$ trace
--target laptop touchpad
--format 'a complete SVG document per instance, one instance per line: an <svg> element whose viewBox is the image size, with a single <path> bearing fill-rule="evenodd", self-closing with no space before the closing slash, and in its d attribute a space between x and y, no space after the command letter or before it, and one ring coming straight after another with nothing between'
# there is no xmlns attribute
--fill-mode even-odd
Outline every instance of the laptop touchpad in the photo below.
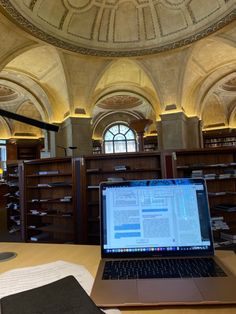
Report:
<svg viewBox="0 0 236 314"><path fill-rule="evenodd" d="M175 302L173 303L179 302L183 303L188 302L198 302L203 300L198 288L192 279L181 280L175 279L160 279L156 280L150 279L144 279L142 280L138 280L138 290L140 302L151 303L162 303L162 302L170 304L170 303Z"/></svg>
<svg viewBox="0 0 236 314"><path fill-rule="evenodd" d="M234 277L215 277L213 278L202 278L201 280L197 279L195 279L195 281L204 298L209 301L216 301L225 303L230 302L236 303L236 293L235 289L236 285L236 278Z"/></svg>

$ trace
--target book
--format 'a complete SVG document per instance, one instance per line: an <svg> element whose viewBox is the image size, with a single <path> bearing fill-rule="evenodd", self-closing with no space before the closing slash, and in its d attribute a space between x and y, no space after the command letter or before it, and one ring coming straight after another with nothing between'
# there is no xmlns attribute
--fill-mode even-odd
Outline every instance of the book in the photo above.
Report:
<svg viewBox="0 0 236 314"><path fill-rule="evenodd" d="M41 175L50 175L59 174L59 170L50 170L46 171L40 171L36 172L36 174Z"/></svg>
<svg viewBox="0 0 236 314"><path fill-rule="evenodd" d="M126 180L122 177L109 177L108 176L107 181L113 182L117 182L124 181Z"/></svg>
<svg viewBox="0 0 236 314"><path fill-rule="evenodd" d="M11 295L1 298L1 314L36 314L40 313L49 314L64 314L62 313L71 314L76 313L100 314L104 312L98 308L73 275L68 276L43 286L32 289Z"/></svg>
<svg viewBox="0 0 236 314"><path fill-rule="evenodd" d="M98 168L91 168L86 170L87 173L94 172L98 172L102 169Z"/></svg>
<svg viewBox="0 0 236 314"><path fill-rule="evenodd" d="M115 171L125 171L130 169L130 167L125 165L116 165L114 168Z"/></svg>
<svg viewBox="0 0 236 314"><path fill-rule="evenodd" d="M228 230L229 228L229 227L225 221L224 220L223 216L218 216L216 217L211 217L211 227L213 231L218 230Z"/></svg>
<svg viewBox="0 0 236 314"><path fill-rule="evenodd" d="M30 238L31 241L36 242L42 240L48 239L49 238L49 234L47 233L40 233L40 234L32 236Z"/></svg>
<svg viewBox="0 0 236 314"><path fill-rule="evenodd" d="M221 238L223 239L230 240L234 243L236 243L236 231L230 230L224 230L226 231L222 231L221 234Z"/></svg>
<svg viewBox="0 0 236 314"><path fill-rule="evenodd" d="M223 191L219 192L221 191L217 192L208 192L208 196L219 196L226 195L226 192Z"/></svg>

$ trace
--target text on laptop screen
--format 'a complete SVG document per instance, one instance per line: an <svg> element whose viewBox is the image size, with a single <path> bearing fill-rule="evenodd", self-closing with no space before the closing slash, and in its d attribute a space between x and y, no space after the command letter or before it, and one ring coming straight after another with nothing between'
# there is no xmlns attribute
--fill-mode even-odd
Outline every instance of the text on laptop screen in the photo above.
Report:
<svg viewBox="0 0 236 314"><path fill-rule="evenodd" d="M102 206L103 250L108 253L125 252L179 251L196 250L206 250L212 245L211 238L207 196L203 180L185 179L164 179L162 180L149 180L131 181L108 185L101 186Z"/></svg>

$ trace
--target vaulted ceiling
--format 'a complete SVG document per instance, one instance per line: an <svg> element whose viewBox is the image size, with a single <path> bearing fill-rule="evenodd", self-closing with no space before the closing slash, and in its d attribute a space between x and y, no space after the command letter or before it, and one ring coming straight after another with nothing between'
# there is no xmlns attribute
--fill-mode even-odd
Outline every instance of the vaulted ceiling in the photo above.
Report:
<svg viewBox="0 0 236 314"><path fill-rule="evenodd" d="M217 127L236 127L236 0L125 0L121 1L115 0L0 0L0 108L48 122L62 122L67 116L91 117L94 130L94 137L99 136L106 125L116 120L129 120L135 117L148 118L154 121L148 132L155 130L155 124L162 114L171 108L175 111L184 111L187 116L199 116L205 129L211 129ZM0 138L23 136L39 137L43 134L40 129L28 126L0 117Z"/></svg>

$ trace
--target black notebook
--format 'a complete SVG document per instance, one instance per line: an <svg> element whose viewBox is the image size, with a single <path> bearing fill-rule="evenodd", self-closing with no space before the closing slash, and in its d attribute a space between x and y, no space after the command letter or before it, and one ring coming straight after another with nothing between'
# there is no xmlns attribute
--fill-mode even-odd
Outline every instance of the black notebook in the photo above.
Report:
<svg viewBox="0 0 236 314"><path fill-rule="evenodd" d="M4 297L1 300L1 314L72 314L100 314L104 312L97 307L76 279L72 276L67 276L67 277L43 286L29 290Z"/></svg>

